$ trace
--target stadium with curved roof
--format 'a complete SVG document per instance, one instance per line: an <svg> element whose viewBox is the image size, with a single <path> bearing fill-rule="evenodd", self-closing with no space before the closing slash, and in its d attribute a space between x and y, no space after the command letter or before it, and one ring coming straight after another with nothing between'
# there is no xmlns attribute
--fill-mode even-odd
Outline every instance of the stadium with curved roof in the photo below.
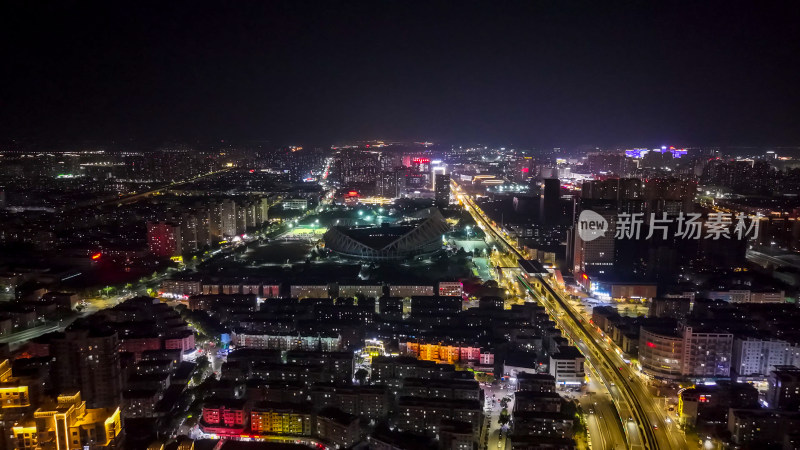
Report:
<svg viewBox="0 0 800 450"><path fill-rule="evenodd" d="M434 253L442 249L442 237L449 229L447 223L439 210L435 208L428 208L412 215L409 220L398 224L367 227L344 227L338 226L330 228L324 235L325 246L332 251L340 256L367 260L380 261L408 259Z"/></svg>

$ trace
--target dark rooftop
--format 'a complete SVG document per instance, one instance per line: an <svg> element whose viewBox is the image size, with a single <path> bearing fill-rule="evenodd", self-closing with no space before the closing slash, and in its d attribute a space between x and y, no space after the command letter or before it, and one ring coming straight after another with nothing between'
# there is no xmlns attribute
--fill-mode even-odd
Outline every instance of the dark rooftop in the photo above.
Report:
<svg viewBox="0 0 800 450"><path fill-rule="evenodd" d="M318 412L318 416L326 417L342 425L346 426L352 423L353 421L358 420L357 416L347 413L335 407L327 407Z"/></svg>

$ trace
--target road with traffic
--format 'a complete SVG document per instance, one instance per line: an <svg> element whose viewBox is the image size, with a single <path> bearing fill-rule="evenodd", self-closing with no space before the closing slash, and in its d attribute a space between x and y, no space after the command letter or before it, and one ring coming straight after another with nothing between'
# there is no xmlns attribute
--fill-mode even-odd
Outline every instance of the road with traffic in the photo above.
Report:
<svg viewBox="0 0 800 450"><path fill-rule="evenodd" d="M630 366L615 352L607 351L600 336L573 310L565 299L551 285L550 281L544 276L526 278L519 276L519 281L532 296L545 306L554 320L568 337L585 356L611 394L623 424L628 440L627 445L631 448L666 449L682 449L687 448L685 437L675 429L668 433L666 418L653 397ZM453 180L453 186L459 200L487 235L491 235L493 242L500 246L499 250L514 258L526 259L521 252L496 225Z"/></svg>
<svg viewBox="0 0 800 450"><path fill-rule="evenodd" d="M587 390L580 396L579 400L584 413L589 434L592 444L592 450L627 449L625 432L611 393L609 392L598 373L590 367L587 370Z"/></svg>
<svg viewBox="0 0 800 450"><path fill-rule="evenodd" d="M482 387L484 394L485 401L484 408L484 419L487 426L482 431L481 443L480 448L491 450L505 449L508 442L506 438L508 426L504 427L500 425L499 420L503 408L502 404L504 398L508 398L505 409L509 412L513 411L514 403L514 388L504 381L496 381L498 382L483 384Z"/></svg>
<svg viewBox="0 0 800 450"><path fill-rule="evenodd" d="M87 307L78 313L75 313L68 317L58 320L50 320L43 322L39 325L31 327L5 335L0 338L0 344L8 344L11 351L15 350L30 340L51 332L63 331L76 320L89 315L100 310L113 306L119 303L130 296L118 296L107 299L98 299L95 301L87 302Z"/></svg>
<svg viewBox="0 0 800 450"><path fill-rule="evenodd" d="M203 178L219 174L230 170L228 167L220 170L198 175L188 179L175 181L151 190L144 192L136 193L110 198L106 198L98 200L93 199L85 202L78 202L70 206L65 208L65 211L93 207L98 207L110 205L114 205L118 206L131 203L166 190L196 181Z"/></svg>

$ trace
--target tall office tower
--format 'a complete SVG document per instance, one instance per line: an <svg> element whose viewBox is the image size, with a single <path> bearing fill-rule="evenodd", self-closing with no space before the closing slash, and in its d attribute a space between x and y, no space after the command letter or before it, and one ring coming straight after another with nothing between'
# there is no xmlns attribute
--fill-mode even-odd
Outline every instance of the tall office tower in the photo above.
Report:
<svg viewBox="0 0 800 450"><path fill-rule="evenodd" d="M544 180L544 186L543 193L540 199L539 215L539 219L541 223L549 225L556 224L561 222L562 214L562 209L560 203L560 180L556 178L549 178Z"/></svg>
<svg viewBox="0 0 800 450"><path fill-rule="evenodd" d="M181 255L182 249L182 245L181 226L176 224L167 222L147 222L147 234L148 246L151 253L159 257L168 257Z"/></svg>
<svg viewBox="0 0 800 450"><path fill-rule="evenodd" d="M79 390L87 401L87 405L93 408L116 407L121 403L122 381L119 352L120 344L116 331L77 324L50 341L50 353L55 357L53 365L53 381L58 392L73 392Z"/></svg>
<svg viewBox="0 0 800 450"><path fill-rule="evenodd" d="M435 176L434 183L435 201L438 207L443 207L449 205L450 197L450 175L446 174L437 173Z"/></svg>
<svg viewBox="0 0 800 450"><path fill-rule="evenodd" d="M436 174L447 174L447 167L444 163L443 165L440 160L436 160L430 163L430 174L431 190L436 191Z"/></svg>
<svg viewBox="0 0 800 450"><path fill-rule="evenodd" d="M571 254L574 273L581 272L589 276L608 275L612 272L615 259L616 241L614 232L617 215L617 209L614 201L600 200L592 200L582 199L578 208L577 217L584 210L591 210L601 216L608 224L604 235L589 241L583 241L577 229L583 225L579 222L575 223L569 239L571 246L568 250Z"/></svg>
<svg viewBox="0 0 800 450"><path fill-rule="evenodd" d="M237 235L237 206L233 199L225 199L221 202L220 209L220 220L222 236L227 238Z"/></svg>

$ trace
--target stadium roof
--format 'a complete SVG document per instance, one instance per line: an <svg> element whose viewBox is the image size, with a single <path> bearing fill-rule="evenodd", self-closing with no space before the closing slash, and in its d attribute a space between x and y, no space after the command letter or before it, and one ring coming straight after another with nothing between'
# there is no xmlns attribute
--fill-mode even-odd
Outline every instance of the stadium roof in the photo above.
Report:
<svg viewBox="0 0 800 450"><path fill-rule="evenodd" d="M326 247L335 252L344 256L355 257L362 259L385 260L404 259L435 252L442 249L441 236L448 231L449 227L438 209L434 208L429 208L412 214L412 221L401 225L370 227L333 227L326 232L324 236Z"/></svg>

